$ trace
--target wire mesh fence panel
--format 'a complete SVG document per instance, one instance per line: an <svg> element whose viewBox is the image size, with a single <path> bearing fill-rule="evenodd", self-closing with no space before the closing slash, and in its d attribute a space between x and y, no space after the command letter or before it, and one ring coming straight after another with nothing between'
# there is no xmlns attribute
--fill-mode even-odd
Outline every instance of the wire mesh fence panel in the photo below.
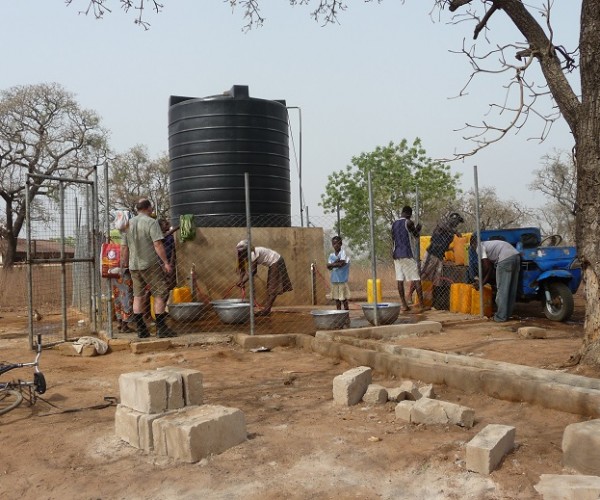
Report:
<svg viewBox="0 0 600 500"><path fill-rule="evenodd" d="M81 336L84 331L90 332L94 318L94 293L93 268L94 264L93 241L94 194L91 182L67 180L58 178L43 178L44 186L52 195L41 202L28 200L27 215L27 238L24 258L27 262L26 275L23 283L27 283L28 303L30 322L29 334L32 342L38 333L43 333L43 343L54 343ZM31 182L41 181L33 176Z"/></svg>

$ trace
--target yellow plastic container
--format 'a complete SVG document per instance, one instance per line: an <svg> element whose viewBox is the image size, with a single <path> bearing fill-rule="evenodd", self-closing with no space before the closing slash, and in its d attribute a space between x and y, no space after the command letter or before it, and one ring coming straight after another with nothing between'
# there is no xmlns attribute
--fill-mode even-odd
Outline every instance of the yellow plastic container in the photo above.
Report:
<svg viewBox="0 0 600 500"><path fill-rule="evenodd" d="M177 287L172 290L171 301L173 303L179 303L192 302L192 296L191 289L186 286L181 287Z"/></svg>
<svg viewBox="0 0 600 500"><path fill-rule="evenodd" d="M492 289L490 285L485 285L483 289L483 300L484 316L491 317L493 313L493 296ZM479 290L471 287L471 309L470 314L475 315L480 315L480 298Z"/></svg>
<svg viewBox="0 0 600 500"><path fill-rule="evenodd" d="M433 303L433 282L429 281L422 281L422 287L424 306L427 307L431 307ZM419 304L418 296L415 291L413 294L413 301L415 304Z"/></svg>
<svg viewBox="0 0 600 500"><path fill-rule="evenodd" d="M454 263L457 265L464 265L468 264L465 250L467 242L466 238L460 237L455 236L453 241Z"/></svg>
<svg viewBox="0 0 600 500"><path fill-rule="evenodd" d="M431 240L431 236L420 236L419 247L420 260L424 260L426 251L430 244Z"/></svg>
<svg viewBox="0 0 600 500"><path fill-rule="evenodd" d="M367 279L367 302L371 303L374 302L373 283L373 279ZM383 302L382 299L381 284L381 280L377 278L376 283L377 302L379 303Z"/></svg>
<svg viewBox="0 0 600 500"><path fill-rule="evenodd" d="M465 283L455 283L451 285L450 292L450 312L458 312L467 314L471 314L471 292L472 286Z"/></svg>
<svg viewBox="0 0 600 500"><path fill-rule="evenodd" d="M152 318L155 319L156 319L156 317L154 307L154 296L150 296L150 313Z"/></svg>

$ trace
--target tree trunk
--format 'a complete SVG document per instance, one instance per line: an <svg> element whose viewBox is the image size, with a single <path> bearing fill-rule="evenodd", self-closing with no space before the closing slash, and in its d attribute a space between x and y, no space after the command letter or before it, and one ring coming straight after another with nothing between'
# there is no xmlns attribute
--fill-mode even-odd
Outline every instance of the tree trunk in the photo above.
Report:
<svg viewBox="0 0 600 500"><path fill-rule="evenodd" d="M5 239L6 243L5 252L3 256L3 268L7 269L12 268L16 259L17 243L17 239L10 232Z"/></svg>
<svg viewBox="0 0 600 500"><path fill-rule="evenodd" d="M580 43L582 99L582 103L578 118L578 124L575 134L578 184L577 189L577 222L576 227L578 251L582 261L586 302L586 312L584 329L585 335L581 351L583 363L600 364L600 246L598 241L600 232L600 211L598 207L600 198L600 55L597 49L600 45L600 10L595 0L584 0L582 6Z"/></svg>

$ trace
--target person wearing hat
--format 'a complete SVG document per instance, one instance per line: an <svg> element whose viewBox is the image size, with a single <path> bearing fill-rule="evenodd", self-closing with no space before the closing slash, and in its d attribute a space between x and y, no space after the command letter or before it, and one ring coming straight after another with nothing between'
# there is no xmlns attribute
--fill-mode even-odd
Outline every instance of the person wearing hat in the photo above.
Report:
<svg viewBox="0 0 600 500"><path fill-rule="evenodd" d="M462 237L461 233L456 230L458 225L464 223L463 217L455 211L442 217L438 222L432 233L430 243L425 253L424 262L421 273L421 279L425 281L432 281L434 286L438 286L438 282L442 272L444 256L455 236Z"/></svg>
<svg viewBox="0 0 600 500"><path fill-rule="evenodd" d="M266 247L253 247L250 249L251 257L250 257L252 273L256 274L258 265L262 265L268 268L267 287L267 299L263 309L256 314L259 316L265 316L269 315L277 296L289 291L293 290L284 259L280 254ZM249 279L248 268L248 240L242 240L236 246L238 261L238 269L240 274L240 278L237 285L243 288Z"/></svg>

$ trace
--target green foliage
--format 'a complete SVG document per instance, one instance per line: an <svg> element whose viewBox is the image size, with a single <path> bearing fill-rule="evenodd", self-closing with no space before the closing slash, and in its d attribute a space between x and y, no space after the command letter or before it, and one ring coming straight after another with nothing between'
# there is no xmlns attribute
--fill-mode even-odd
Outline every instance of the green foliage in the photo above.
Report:
<svg viewBox="0 0 600 500"><path fill-rule="evenodd" d="M320 204L326 213L342 212L340 232L356 252L368 252L370 241L369 201L368 188L368 172L371 172L375 219L376 249L378 258L385 260L391 259L391 224L399 218L403 206L411 205L415 210L417 187L419 194L419 210L420 220L433 229L436 220L441 212L453 202L459 192L458 186L459 174L452 174L448 166L427 156L420 139L416 138L410 146L404 138L398 145L391 142L386 147L378 147L370 153L363 153L351 159L351 165L330 175ZM414 210L413 219L418 214Z"/></svg>

